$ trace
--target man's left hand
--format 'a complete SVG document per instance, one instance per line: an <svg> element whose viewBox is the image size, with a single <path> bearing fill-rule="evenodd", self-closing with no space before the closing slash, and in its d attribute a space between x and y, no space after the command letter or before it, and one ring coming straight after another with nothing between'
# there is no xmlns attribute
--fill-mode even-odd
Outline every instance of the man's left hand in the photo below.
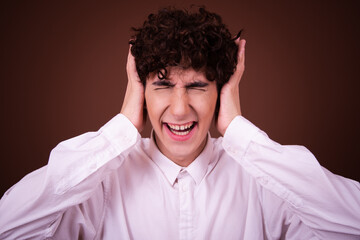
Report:
<svg viewBox="0 0 360 240"><path fill-rule="evenodd" d="M220 94L220 105L218 118L216 124L218 130L220 134L224 136L226 130L230 123L236 116L241 115L240 101L239 90L239 84L245 68L245 46L246 40L238 38L239 39L234 40L239 47L238 54L238 61L235 72L230 78L228 82L222 87Z"/></svg>

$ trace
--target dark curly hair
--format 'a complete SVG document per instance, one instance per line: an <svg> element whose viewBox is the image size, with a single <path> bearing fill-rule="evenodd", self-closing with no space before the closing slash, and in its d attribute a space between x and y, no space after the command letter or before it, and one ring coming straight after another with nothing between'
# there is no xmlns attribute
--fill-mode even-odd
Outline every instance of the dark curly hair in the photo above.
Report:
<svg viewBox="0 0 360 240"><path fill-rule="evenodd" d="M200 7L196 12L191 13L186 10L181 10L170 8L161 9L157 14L150 14L142 27L132 29L136 32L130 41L132 54L135 58L136 66L138 74L144 86L146 85L146 79L153 73L157 73L160 79L165 79L168 72L166 68L172 66L178 66L185 69L192 68L197 71L202 70L209 81L216 81L218 90L227 82L235 70L237 62L237 55L238 47L234 41L240 36L241 30L234 39L222 21L221 17Z"/></svg>

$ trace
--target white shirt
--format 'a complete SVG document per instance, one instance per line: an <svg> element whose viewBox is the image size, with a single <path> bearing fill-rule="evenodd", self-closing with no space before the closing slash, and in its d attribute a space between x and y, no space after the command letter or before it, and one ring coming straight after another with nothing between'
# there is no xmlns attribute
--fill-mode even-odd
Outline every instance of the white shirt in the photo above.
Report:
<svg viewBox="0 0 360 240"><path fill-rule="evenodd" d="M236 117L229 126L223 138L208 139L206 147L194 162L184 169L163 156L151 139L142 139L136 129L126 117L118 114L97 132L87 133L61 143L52 151L48 165L29 174L5 193L0 202L0 239L204 239L360 239L360 186L358 182L335 175L320 166L314 157L306 148L299 146L282 146L268 138L267 135L241 116Z"/></svg>

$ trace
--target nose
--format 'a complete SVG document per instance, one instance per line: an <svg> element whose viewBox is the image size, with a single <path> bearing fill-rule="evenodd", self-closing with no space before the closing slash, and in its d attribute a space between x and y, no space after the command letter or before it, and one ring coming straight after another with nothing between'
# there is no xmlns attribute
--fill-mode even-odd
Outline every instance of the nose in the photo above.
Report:
<svg viewBox="0 0 360 240"><path fill-rule="evenodd" d="M171 97L170 104L170 106L169 106L171 114L178 119L180 119L186 117L190 112L191 108L189 102L189 98L186 92L186 90L182 89L176 89L176 91L174 91Z"/></svg>

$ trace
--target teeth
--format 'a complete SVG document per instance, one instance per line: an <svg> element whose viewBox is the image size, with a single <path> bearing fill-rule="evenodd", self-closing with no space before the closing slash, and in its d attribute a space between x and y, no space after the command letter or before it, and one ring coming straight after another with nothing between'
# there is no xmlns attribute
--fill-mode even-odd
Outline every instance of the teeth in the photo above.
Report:
<svg viewBox="0 0 360 240"><path fill-rule="evenodd" d="M179 132L175 131L172 129L169 130L176 135L180 135L181 136L189 134L190 130L185 131L183 132Z"/></svg>
<svg viewBox="0 0 360 240"><path fill-rule="evenodd" d="M182 131L190 128L193 124L193 122L183 125L176 125L168 124L168 126L169 126L171 130L179 131L180 130Z"/></svg>
<svg viewBox="0 0 360 240"><path fill-rule="evenodd" d="M180 135L181 136L189 134L191 130L192 125L193 127L194 122L193 122L186 124L182 125L178 125L168 124L170 131L176 135Z"/></svg>

